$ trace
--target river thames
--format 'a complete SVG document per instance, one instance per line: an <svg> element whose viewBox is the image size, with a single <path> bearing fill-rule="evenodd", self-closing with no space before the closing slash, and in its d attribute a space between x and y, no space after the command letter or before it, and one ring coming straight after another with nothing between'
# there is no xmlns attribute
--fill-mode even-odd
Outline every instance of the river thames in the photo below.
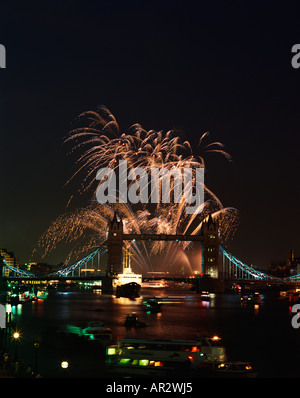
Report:
<svg viewBox="0 0 300 398"><path fill-rule="evenodd" d="M91 290L71 291L50 291L47 299L12 307L12 317L20 334L20 338L17 344L17 353L19 359L33 368L37 367L41 377L81 377L102 378L107 377L104 361L105 360L104 349L95 341L78 341L71 338L61 338L56 332L68 323L101 320L112 330L114 340L121 338L168 339L192 339L198 336L212 336L217 335L222 338L229 360L238 360L249 361L258 373L258 377L300 377L300 329L294 329L291 324L290 302L278 299L278 295L271 292L265 294L260 305L241 305L240 295L232 293L217 294L208 301L202 301L200 295L186 287L169 287L164 289L142 289L140 298L133 300L121 298ZM165 298L160 313L146 313L142 307L142 298L154 296ZM146 323L146 328L125 328L124 323L126 314L136 313L141 321ZM69 367L65 372L61 367L61 361L68 361ZM15 348L14 342L8 342L8 348L12 354ZM39 341L39 348L35 349L33 344Z"/></svg>

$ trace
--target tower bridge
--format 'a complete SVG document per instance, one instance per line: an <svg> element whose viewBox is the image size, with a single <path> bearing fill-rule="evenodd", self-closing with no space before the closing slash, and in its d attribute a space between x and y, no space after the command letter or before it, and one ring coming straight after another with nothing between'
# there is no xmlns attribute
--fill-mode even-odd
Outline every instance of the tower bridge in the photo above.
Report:
<svg viewBox="0 0 300 398"><path fill-rule="evenodd" d="M122 263L123 249L124 241L172 241L177 242L179 241L194 242L193 250L201 252L201 273L206 274L210 274L215 277L218 277L219 259L219 236L217 223L213 221L211 215L209 216L207 221L203 223L200 233L197 235L184 234L186 235L178 234L128 234L124 233L122 219L118 219L116 213L115 213L112 221L107 225L107 244L108 252L107 269L108 273L112 274L120 271L120 267Z"/></svg>
<svg viewBox="0 0 300 398"><path fill-rule="evenodd" d="M104 281L111 280L115 274L120 272L123 262L123 251L124 242L145 241L158 241L158 240L179 242L180 241L193 242L193 250L201 252L201 274L207 275L216 280L227 281L256 281L265 282L271 284L287 284L300 283L300 274L291 276L286 278L278 278L255 269L242 261L236 257L220 244L219 239L218 223L213 220L211 215L203 223L199 235L165 234L148 234L124 233L122 219L118 218L115 212L113 219L108 223L107 230L107 240L101 245L84 257L70 265L67 265L56 271L43 275L36 275L28 271L7 264L3 258L2 268L6 267L12 271L10 278L19 278L32 280L37 279L42 280L73 278L78 279L78 278L87 279L81 275L81 270L85 270L92 265L97 256L99 264L99 257L105 254L107 259L106 266L106 271L101 275L96 275L91 278ZM0 275L4 275L2 271L0 268Z"/></svg>

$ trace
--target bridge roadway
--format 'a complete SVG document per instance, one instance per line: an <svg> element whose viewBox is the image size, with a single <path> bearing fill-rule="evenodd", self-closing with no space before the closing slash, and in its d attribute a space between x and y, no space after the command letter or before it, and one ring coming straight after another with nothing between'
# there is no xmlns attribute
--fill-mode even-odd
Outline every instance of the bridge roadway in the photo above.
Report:
<svg viewBox="0 0 300 398"><path fill-rule="evenodd" d="M184 235L158 234L123 234L123 240L129 240L133 241L134 240L163 241L195 241L202 242L203 240L203 236L199 235Z"/></svg>

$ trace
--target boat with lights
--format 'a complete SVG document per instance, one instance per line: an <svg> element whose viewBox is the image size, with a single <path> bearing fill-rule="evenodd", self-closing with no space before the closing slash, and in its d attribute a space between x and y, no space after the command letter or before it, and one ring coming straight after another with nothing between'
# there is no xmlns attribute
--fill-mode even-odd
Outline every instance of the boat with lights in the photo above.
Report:
<svg viewBox="0 0 300 398"><path fill-rule="evenodd" d="M213 364L220 364L226 360L226 355L225 348L221 345L221 340L218 336L198 338L194 340L151 340L123 339L118 341L116 345L108 346L106 350L106 366L108 370L118 374L124 374L136 376L166 376L175 375L177 371L182 372L192 372L201 369L211 369Z"/></svg>
<svg viewBox="0 0 300 398"><path fill-rule="evenodd" d="M106 351L106 369L117 376L144 377L217 377L223 378L234 377L256 377L257 373L253 369L249 362L231 362L227 360L226 351L219 337L214 335L213 337L198 337L193 340L157 340L125 339L119 340L116 345L107 346Z"/></svg>
<svg viewBox="0 0 300 398"><path fill-rule="evenodd" d="M152 288L159 289L166 288L168 286L166 282L162 279L160 280L149 280L142 283L142 288Z"/></svg>
<svg viewBox="0 0 300 398"><path fill-rule="evenodd" d="M127 315L125 320L124 325L125 326L128 328L134 327L135 328L141 328L146 327L146 323L139 320L136 314L134 313Z"/></svg>
<svg viewBox="0 0 300 398"><path fill-rule="evenodd" d="M255 293L250 292L248 293L242 294L240 299L242 304L260 304L262 301L263 296L258 292L253 292Z"/></svg>
<svg viewBox="0 0 300 398"><path fill-rule="evenodd" d="M35 299L35 295L33 287L29 285L23 284L13 284L7 292L6 302L12 305L23 304L27 303Z"/></svg>
<svg viewBox="0 0 300 398"><path fill-rule="evenodd" d="M131 258L130 251L126 250L126 251L123 257L123 273L118 274L116 279L114 280L113 285L115 292L116 298L123 297L131 298L135 298L140 297L140 291L142 283L142 274L136 274L132 271L131 264Z"/></svg>
<svg viewBox="0 0 300 398"><path fill-rule="evenodd" d="M257 376L257 372L253 369L252 365L248 362L238 361L234 361L236 362L225 362L221 363L214 367L214 372L215 370L216 377L227 378L256 378Z"/></svg>
<svg viewBox="0 0 300 398"><path fill-rule="evenodd" d="M43 287L38 287L36 291L35 290L36 299L40 299L44 300L47 299L48 295L48 291L47 288Z"/></svg>
<svg viewBox="0 0 300 398"><path fill-rule="evenodd" d="M155 297L150 297L152 298L148 298L144 300L143 299L142 305L145 311L155 312L156 313L161 311L161 302Z"/></svg>
<svg viewBox="0 0 300 398"><path fill-rule="evenodd" d="M112 330L106 326L104 322L100 321L90 321L86 323L77 323L67 324L65 328L65 332L67 335L71 335L93 341L98 341L105 345L107 344L111 344L112 340Z"/></svg>

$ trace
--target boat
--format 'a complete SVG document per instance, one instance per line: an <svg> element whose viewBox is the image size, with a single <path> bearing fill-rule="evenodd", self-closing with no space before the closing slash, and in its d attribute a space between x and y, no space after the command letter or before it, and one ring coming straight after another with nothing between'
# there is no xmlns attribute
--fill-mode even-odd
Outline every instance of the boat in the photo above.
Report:
<svg viewBox="0 0 300 398"><path fill-rule="evenodd" d="M116 345L106 347L106 366L108 370L120 374L136 375L147 376L160 375L164 376L173 374L174 371L197 370L199 365L206 363L210 364L215 362L220 363L224 362L226 358L225 348L221 345L221 340L217 335L211 338L207 337L193 340L151 340L123 339L118 341Z"/></svg>
<svg viewBox="0 0 300 398"><path fill-rule="evenodd" d="M260 304L262 301L262 297L260 293L259 292L256 292L252 293L242 294L241 299L241 303L246 304Z"/></svg>
<svg viewBox="0 0 300 398"><path fill-rule="evenodd" d="M282 299L286 299L291 302L296 303L298 303L300 300L300 293L299 289L290 289L292 290L285 291L281 291L280 294L279 298Z"/></svg>
<svg viewBox="0 0 300 398"><path fill-rule="evenodd" d="M132 271L131 267L125 267L127 268L123 268L123 273L117 274L117 278L114 284L117 286L133 282L139 284L141 287L142 283L142 275L140 274L136 274L133 272Z"/></svg>
<svg viewBox="0 0 300 398"><path fill-rule="evenodd" d="M155 288L160 289L158 288L163 288L167 287L167 286L166 282L162 279L160 280L155 280L142 282L142 288Z"/></svg>
<svg viewBox="0 0 300 398"><path fill-rule="evenodd" d="M113 281L113 287L116 293L116 298L123 297L131 298L135 298L140 297L140 290L142 282L142 274L136 274L132 271L130 261L130 253L126 252L124 257L123 268L123 273L117 274L117 278Z"/></svg>
<svg viewBox="0 0 300 398"><path fill-rule="evenodd" d="M131 282L129 283L124 284L116 286L116 294L115 292L116 298L122 297L131 298L133 298L132 299L140 297L140 285L135 282Z"/></svg>
<svg viewBox="0 0 300 398"><path fill-rule="evenodd" d="M200 296L201 300L204 301L210 301L210 293L207 291L201 291Z"/></svg>
<svg viewBox="0 0 300 398"><path fill-rule="evenodd" d="M31 301L35 299L35 295L33 287L25 284L15 284L17 285L12 285L10 290L7 293L6 302L12 305L23 304L24 304Z"/></svg>
<svg viewBox="0 0 300 398"><path fill-rule="evenodd" d="M36 292L36 298L39 299L43 299L43 300L47 298L48 296L48 292L47 288L44 287L42 288L39 287Z"/></svg>
<svg viewBox="0 0 300 398"><path fill-rule="evenodd" d="M161 310L161 304L154 296L153 298L149 298L145 300L143 300L142 304L144 309L147 311L154 312L160 312Z"/></svg>
<svg viewBox="0 0 300 398"><path fill-rule="evenodd" d="M65 333L69 335L73 335L79 337L89 340L95 341L95 340L99 341L104 344L110 344L112 340L112 330L106 326L104 322L100 321L90 321L86 323L77 323L67 324L65 328Z"/></svg>
<svg viewBox="0 0 300 398"><path fill-rule="evenodd" d="M129 327L135 327L137 328L146 327L146 323L139 320L136 314L134 313L127 315L124 324L124 326Z"/></svg>
<svg viewBox="0 0 300 398"><path fill-rule="evenodd" d="M217 336L212 337L198 337L193 340L157 340L125 339L119 340L116 345L107 346L105 363L107 371L113 373L117 376L142 377L202 377L234 377L237 375L241 377L255 376L255 373L249 363L239 362L227 362L226 351L221 342L221 339Z"/></svg>
<svg viewBox="0 0 300 398"><path fill-rule="evenodd" d="M234 378L256 378L258 373L254 370L252 366L249 362L236 361L234 362L227 362L219 364L217 366L215 369L216 375L217 377Z"/></svg>

